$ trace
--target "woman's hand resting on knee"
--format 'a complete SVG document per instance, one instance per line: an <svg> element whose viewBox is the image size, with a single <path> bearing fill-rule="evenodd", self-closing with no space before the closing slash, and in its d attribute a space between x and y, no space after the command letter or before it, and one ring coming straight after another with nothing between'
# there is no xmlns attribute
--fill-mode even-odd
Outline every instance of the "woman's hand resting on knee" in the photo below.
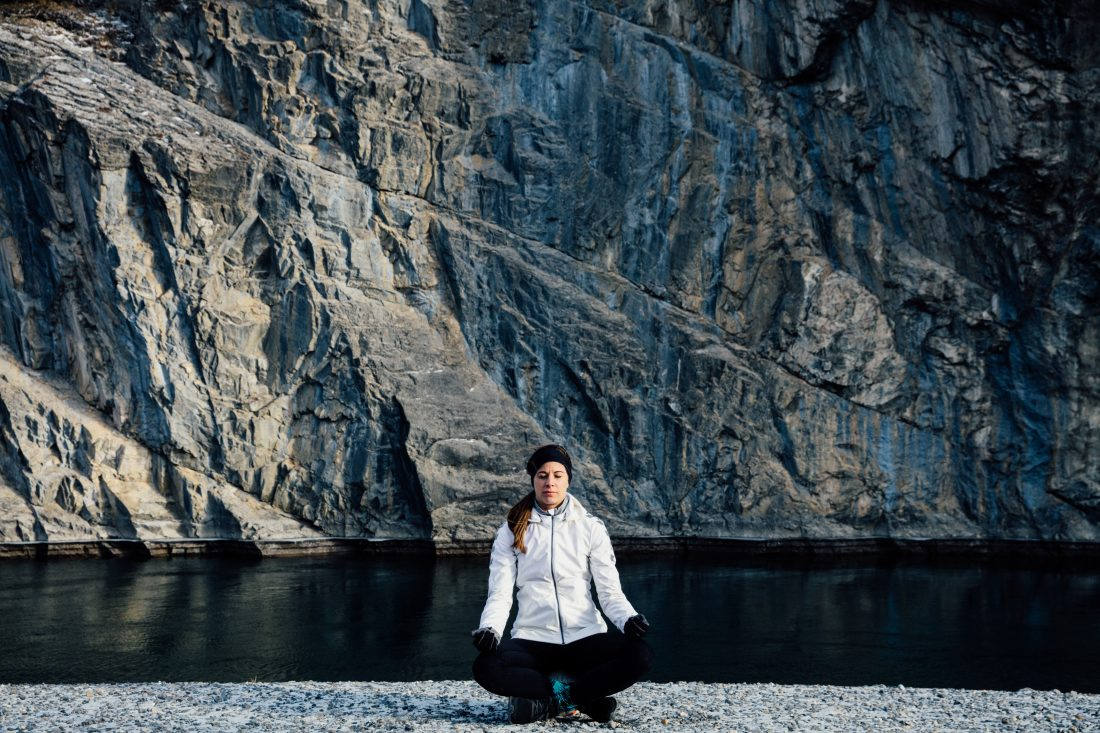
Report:
<svg viewBox="0 0 1100 733"><path fill-rule="evenodd" d="M645 636L651 626L642 614L636 614L628 619L624 625L624 634L629 638L636 639L640 639Z"/></svg>
<svg viewBox="0 0 1100 733"><path fill-rule="evenodd" d="M492 628L484 627L471 632L473 639L473 644L481 653L491 653L496 649L500 641L500 637Z"/></svg>

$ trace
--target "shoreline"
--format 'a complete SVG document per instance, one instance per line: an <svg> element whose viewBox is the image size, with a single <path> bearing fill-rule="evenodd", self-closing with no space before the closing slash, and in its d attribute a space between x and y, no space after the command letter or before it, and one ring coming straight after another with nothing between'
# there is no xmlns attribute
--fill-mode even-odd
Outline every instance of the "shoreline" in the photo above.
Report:
<svg viewBox="0 0 1100 733"><path fill-rule="evenodd" d="M490 694L471 681L402 682L176 683L31 685L0 683L0 731L54 731L121 730L154 733L183 730L198 733L247 730L282 731L401 731L481 733L496 731L617 729L626 732L751 730L756 731L816 731L822 733L875 730L920 733L938 731L1058 731L1082 733L1100 726L1100 695L1026 689L1012 692L882 686L852 687L758 684L640 683L616 696L621 704L611 724L599 724L583 718L563 723L508 724L504 699Z"/></svg>
<svg viewBox="0 0 1100 733"><path fill-rule="evenodd" d="M761 539L687 537L612 537L617 554L625 556L653 554L718 557L728 559L753 559L770 558L791 560L832 559L899 560L903 559L999 562L1032 562L1055 565L1100 560L1100 542L951 538L908 539L881 537L850 539L783 538ZM488 556L492 540L460 540L329 538L251 540L227 538L147 540L124 539L0 542L0 560L39 560L73 558L112 558L143 559L185 557L229 557L254 558L352 554L404 556Z"/></svg>

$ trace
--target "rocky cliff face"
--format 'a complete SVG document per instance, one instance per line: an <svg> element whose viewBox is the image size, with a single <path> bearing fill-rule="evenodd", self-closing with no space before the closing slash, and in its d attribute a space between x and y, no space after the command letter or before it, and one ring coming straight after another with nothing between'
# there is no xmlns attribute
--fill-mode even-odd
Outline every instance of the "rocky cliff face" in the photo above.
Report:
<svg viewBox="0 0 1100 733"><path fill-rule="evenodd" d="M1100 27L1086 3L882 0L586 0L392 0L252 2L10 3L0 11L0 334L0 540L189 537L485 538L527 484L521 468L530 447L552 439L570 446L579 462L574 489L618 534L729 537L977 537L1100 540L1100 135Z"/></svg>

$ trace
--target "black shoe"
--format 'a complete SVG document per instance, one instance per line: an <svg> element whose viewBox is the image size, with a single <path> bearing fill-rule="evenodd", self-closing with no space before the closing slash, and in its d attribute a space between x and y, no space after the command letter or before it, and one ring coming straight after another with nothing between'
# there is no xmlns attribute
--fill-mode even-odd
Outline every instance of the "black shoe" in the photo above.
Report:
<svg viewBox="0 0 1100 733"><path fill-rule="evenodd" d="M553 697L534 699L511 697L509 701L509 721L514 724L519 724L552 719L556 717L559 711L557 701Z"/></svg>
<svg viewBox="0 0 1100 733"><path fill-rule="evenodd" d="M597 722L606 723L610 721L614 712L617 708L617 702L614 697L603 697L577 707L581 712Z"/></svg>

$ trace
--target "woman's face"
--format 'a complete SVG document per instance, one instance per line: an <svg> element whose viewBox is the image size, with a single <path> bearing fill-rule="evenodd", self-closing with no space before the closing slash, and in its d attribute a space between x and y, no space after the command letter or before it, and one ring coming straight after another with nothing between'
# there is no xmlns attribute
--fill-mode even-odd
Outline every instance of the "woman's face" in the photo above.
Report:
<svg viewBox="0 0 1100 733"><path fill-rule="evenodd" d="M547 510L556 508L564 501L569 484L568 474L564 465L560 463L551 461L544 464L535 472L533 482L536 500L543 509Z"/></svg>

